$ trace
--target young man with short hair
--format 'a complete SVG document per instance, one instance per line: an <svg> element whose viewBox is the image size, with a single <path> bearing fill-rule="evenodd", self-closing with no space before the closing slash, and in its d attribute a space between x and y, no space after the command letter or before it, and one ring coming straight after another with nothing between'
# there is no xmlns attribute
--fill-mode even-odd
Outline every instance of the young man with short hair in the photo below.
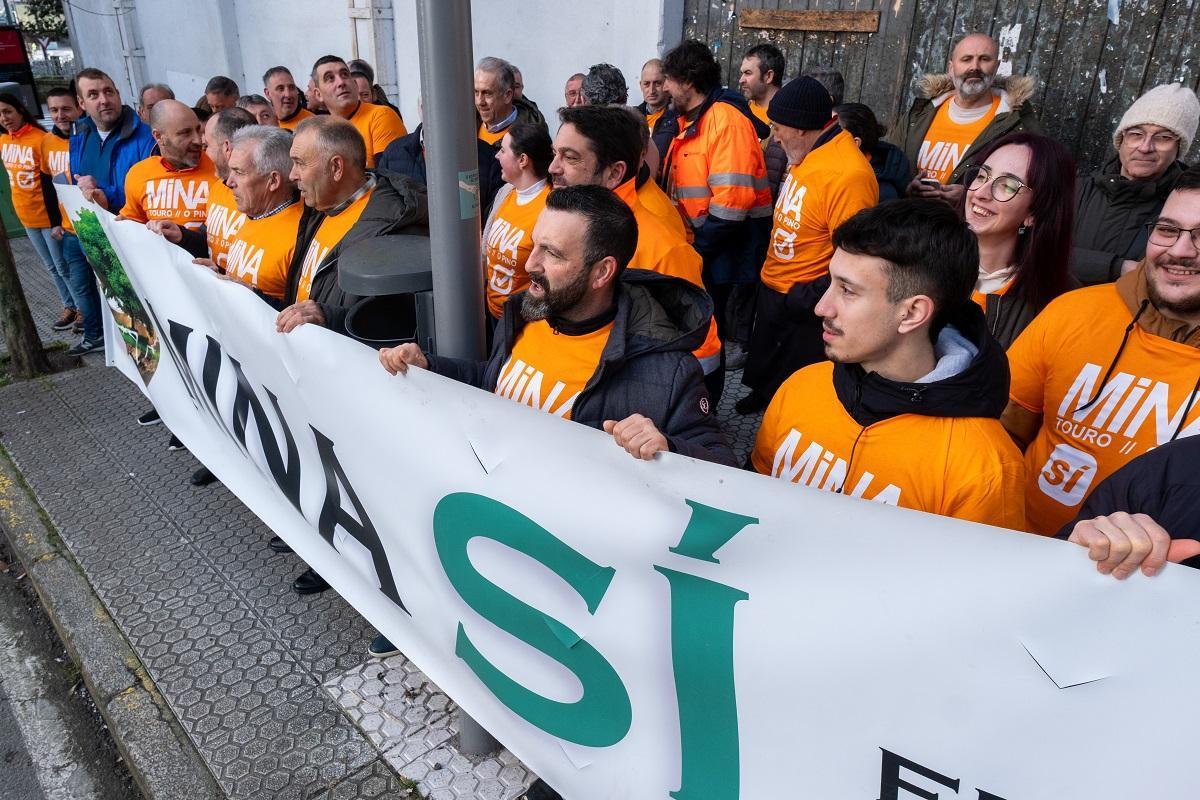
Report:
<svg viewBox="0 0 1200 800"><path fill-rule="evenodd" d="M951 208L937 201L904 200L860 211L837 229L833 240L836 250L830 265L831 284L815 308L823 323L823 342L829 361L803 368L784 382L767 409L752 454L752 466L758 472L814 488L961 519L1021 530L1025 526L1022 458L998 421L1005 405L1009 375L1004 354L987 330L982 313L970 300L978 267L978 249L973 233Z"/></svg>
<svg viewBox="0 0 1200 800"><path fill-rule="evenodd" d="M374 167L377 156L382 153L391 142L407 134L407 129L399 116L388 107L363 102L359 99L358 88L345 61L336 56L329 55L319 58L314 65L312 75L321 98L331 115L348 121L361 135L366 151L366 167Z"/></svg>

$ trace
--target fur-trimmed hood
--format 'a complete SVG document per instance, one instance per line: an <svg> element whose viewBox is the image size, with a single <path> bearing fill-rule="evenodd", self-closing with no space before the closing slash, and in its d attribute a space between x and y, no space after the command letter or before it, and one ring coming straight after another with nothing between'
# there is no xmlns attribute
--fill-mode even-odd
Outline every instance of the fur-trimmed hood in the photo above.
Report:
<svg viewBox="0 0 1200 800"><path fill-rule="evenodd" d="M1021 75L996 76L992 88L992 94L1001 96L1001 104L998 113L1018 110L1033 97L1037 82L1033 77ZM917 85L917 92L923 97L932 101L937 107L956 91L951 76L946 73L936 74L930 73L922 76Z"/></svg>

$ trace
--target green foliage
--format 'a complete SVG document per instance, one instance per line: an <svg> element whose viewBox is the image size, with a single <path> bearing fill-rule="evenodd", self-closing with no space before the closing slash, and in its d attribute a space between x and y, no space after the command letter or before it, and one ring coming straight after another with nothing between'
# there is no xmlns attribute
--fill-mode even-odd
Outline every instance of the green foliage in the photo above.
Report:
<svg viewBox="0 0 1200 800"><path fill-rule="evenodd" d="M17 13L18 25L22 31L34 38L41 49L44 57L49 54L47 49L51 41L65 39L69 34L61 0L24 0Z"/></svg>

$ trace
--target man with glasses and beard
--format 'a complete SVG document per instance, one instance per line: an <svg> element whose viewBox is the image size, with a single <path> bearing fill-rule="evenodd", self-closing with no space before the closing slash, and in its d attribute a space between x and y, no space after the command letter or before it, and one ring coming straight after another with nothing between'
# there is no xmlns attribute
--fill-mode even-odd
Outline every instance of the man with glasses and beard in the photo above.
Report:
<svg viewBox="0 0 1200 800"><path fill-rule="evenodd" d="M1192 168L1181 176L1156 219L1150 223L1145 257L1139 265L1113 283L1089 287L1062 295L1045 308L1008 350L1012 376L1009 404L1001 420L1019 446L1026 448L1026 502L1030 531L1052 536L1072 519L1095 486L1135 458L1162 445L1200 433L1200 169Z"/></svg>
<svg viewBox="0 0 1200 800"><path fill-rule="evenodd" d="M507 300L497 329L490 359L482 363L426 354L414 343L380 350L380 361L391 374L404 373L412 364L563 418L607 431L632 456L651 461L657 453L669 451L732 466L734 457L723 438L706 393L701 368L692 353L705 338L713 305L704 291L685 280L637 269L626 269L637 247L638 231L633 211L615 193L601 186L581 185L551 191L532 233L533 249L526 264L530 289Z"/></svg>
<svg viewBox="0 0 1200 800"><path fill-rule="evenodd" d="M974 33L966 36L954 46L945 74L926 75L919 84L918 95L908 113L900 119L894 132L894 140L917 171L907 190L910 196L939 198L955 204L961 199L964 189L960 182L976 151L988 143L1010 132L1021 130L1040 131L1030 101L1036 81L1027 76L996 77L999 62L999 44L986 34Z"/></svg>

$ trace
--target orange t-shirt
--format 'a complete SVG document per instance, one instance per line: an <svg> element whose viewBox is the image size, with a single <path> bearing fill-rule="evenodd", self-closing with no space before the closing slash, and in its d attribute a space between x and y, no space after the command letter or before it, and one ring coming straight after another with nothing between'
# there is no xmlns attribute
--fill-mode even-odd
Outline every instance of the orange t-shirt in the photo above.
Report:
<svg viewBox="0 0 1200 800"><path fill-rule="evenodd" d="M750 109L756 118L765 124L770 125L770 120L768 116L768 106L759 104L753 101L749 101L749 105Z"/></svg>
<svg viewBox="0 0 1200 800"><path fill-rule="evenodd" d="M383 152L391 142L407 134L407 129L399 115L389 107L361 102L355 112L348 120L358 130L366 145L367 167L374 167L374 157Z"/></svg>
<svg viewBox="0 0 1200 800"><path fill-rule="evenodd" d="M524 204L520 204L517 190L510 190L494 214L484 245L486 295L489 312L496 319L500 318L504 304L511 295L521 292L530 284L525 264L533 248L532 231L551 190L548 181L535 196Z"/></svg>
<svg viewBox="0 0 1200 800"><path fill-rule="evenodd" d="M259 290L270 297L282 300L285 294L289 268L294 255L297 233L304 206L298 199L283 210L262 219L246 219L228 252L224 267L227 275Z"/></svg>
<svg viewBox="0 0 1200 800"><path fill-rule="evenodd" d="M1133 316L1112 283L1072 291L1050 302L1010 347L1011 400L1032 413L1044 415L1041 427L1026 453L1026 502L1032 531L1051 536L1074 517L1091 488L1134 458L1171 440L1178 429L1180 438L1200 434L1200 393L1193 393L1200 374L1200 349L1156 336L1135 325L1106 383L1101 383L1120 347L1123 335ZM1081 409L1099 392L1099 400Z"/></svg>
<svg viewBox="0 0 1200 800"><path fill-rule="evenodd" d="M1024 471L1020 453L997 419L936 417L902 414L862 428L844 409L833 386L833 363L823 362L798 370L782 384L766 410L751 457L755 471L813 488L955 518L1019 530L1025 527L1023 483Z"/></svg>
<svg viewBox="0 0 1200 800"><path fill-rule="evenodd" d="M296 303L309 299L314 278L331 250L336 247L361 216L373 193L373 188L366 192L338 214L324 217L305 253L298 285Z"/></svg>
<svg viewBox="0 0 1200 800"><path fill-rule="evenodd" d="M477 137L486 143L493 146L497 146L511 125L493 133L488 130L486 124L481 123L478 132Z"/></svg>
<svg viewBox="0 0 1200 800"><path fill-rule="evenodd" d="M125 178L126 203L119 213L125 218L144 223L151 220L166 220L174 222L182 228L197 229L204 225L211 186L219 181L213 163L205 153L201 153L199 162L194 168L174 169L162 156L151 156L133 165Z"/></svg>
<svg viewBox="0 0 1200 800"><path fill-rule="evenodd" d="M653 133L655 125L665 112L666 107L664 104L664 107L655 112L652 112L645 115L646 122L649 130Z"/></svg>
<svg viewBox="0 0 1200 800"><path fill-rule="evenodd" d="M766 259L761 270L761 281L775 292L786 293L796 284L812 282L826 274L833 254L832 234L841 223L862 209L876 205L878 201L878 185L872 167L848 133L841 131L822 146L809 153L799 165L791 166L780 190L774 212L774 222Z"/></svg>
<svg viewBox="0 0 1200 800"><path fill-rule="evenodd" d="M682 279L705 291L702 274L703 260L691 245L676 235L647 208L640 203L640 196L635 187L635 181L631 179L617 187L615 193L633 210L638 229L638 241L636 250L628 266ZM706 339L694 353L697 359L702 360L719 354L721 343L718 337L715 318L710 318Z"/></svg>
<svg viewBox="0 0 1200 800"><path fill-rule="evenodd" d="M592 333L575 336L556 333L544 319L526 324L520 333L507 360L500 371L494 393L565 419L571 419L574 402L597 370L603 351L613 327L613 322Z"/></svg>
<svg viewBox="0 0 1200 800"><path fill-rule="evenodd" d="M957 124L948 116L953 98L945 100L939 107L920 147L916 165L918 173L928 175L943 183L947 181L969 148L995 116L1000 102L1000 97L996 94L988 111L979 119L967 124Z"/></svg>
<svg viewBox="0 0 1200 800"><path fill-rule="evenodd" d="M235 198L231 190L222 180L216 179L210 182L210 190L205 222L206 235L211 259L220 269L226 266L228 254L242 227L247 221L246 215L237 210Z"/></svg>
<svg viewBox="0 0 1200 800"><path fill-rule="evenodd" d="M279 127L294 132L299 123L310 117L315 116L312 112L302 107L298 107L297 111L287 120L280 119L278 123Z"/></svg>
<svg viewBox="0 0 1200 800"><path fill-rule="evenodd" d="M681 239L690 243L689 234L692 232L667 194L652 180L647 180L637 191L639 203L662 222Z"/></svg>
<svg viewBox="0 0 1200 800"><path fill-rule="evenodd" d="M8 174L13 208L23 226L31 228L49 228L50 223L41 186L42 162L42 144L47 132L26 123L16 134L6 133L0 136L0 157Z"/></svg>
<svg viewBox="0 0 1200 800"><path fill-rule="evenodd" d="M41 159L41 168L44 173L49 174L55 183L69 184L74 182L70 172L69 149L69 139L60 137L52 131L45 134L42 140ZM60 202L59 207L62 219L62 226L66 232L75 232L65 208Z"/></svg>

